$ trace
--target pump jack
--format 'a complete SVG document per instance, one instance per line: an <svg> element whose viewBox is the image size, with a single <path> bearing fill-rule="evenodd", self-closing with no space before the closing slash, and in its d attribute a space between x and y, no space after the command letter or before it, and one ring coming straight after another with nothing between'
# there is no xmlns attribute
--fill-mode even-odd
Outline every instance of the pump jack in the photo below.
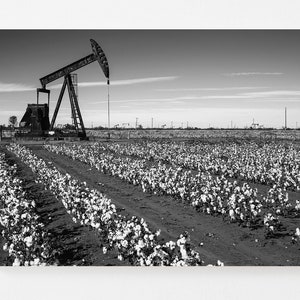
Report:
<svg viewBox="0 0 300 300"><path fill-rule="evenodd" d="M94 39L90 39L92 50L92 54L82 58L64 67L41 78L40 79L42 87L37 89L37 105L29 104L26 112L21 122L29 126L42 129L44 131L53 131L55 122L66 87L68 88L69 97L71 106L72 119L78 136L84 139L86 138L86 133L83 121L78 102L78 98L72 80L72 72L81 68L97 60L107 80L107 84L109 85L109 67L107 59L102 49ZM46 85L62 77L64 77L64 81L59 96L52 119L50 124L48 114L49 108L50 90L46 88ZM42 122L40 120L34 127L33 124L33 120L37 121L37 116L35 116L35 111L39 110L39 114L41 115L41 110L44 110L42 115L44 119L48 119L48 122L43 122L49 125L41 127ZM45 103L43 107L39 104L39 93L46 93L48 96L48 107Z"/></svg>

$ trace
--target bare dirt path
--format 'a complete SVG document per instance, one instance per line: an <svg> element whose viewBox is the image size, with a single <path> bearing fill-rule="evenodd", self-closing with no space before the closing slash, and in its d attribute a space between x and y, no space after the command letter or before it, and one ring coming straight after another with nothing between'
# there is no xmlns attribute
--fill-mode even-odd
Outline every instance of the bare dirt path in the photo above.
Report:
<svg viewBox="0 0 300 300"><path fill-rule="evenodd" d="M206 264L215 263L218 258L227 265L300 265L300 245L291 244L291 237L287 236L265 240L263 229L251 230L237 225L223 222L222 218L210 216L197 212L193 208L171 198L166 196L158 196L143 193L141 188L129 184L117 178L101 173L95 169L78 161L75 161L67 157L48 152L41 147L35 145L30 147L36 154L47 161L53 162L55 166L63 172L67 172L81 181L86 181L89 187L95 188L109 196L116 206L121 209L121 214L134 215L145 218L151 229L162 229L161 237L167 241L171 239L175 241L181 232L188 231L190 234L192 243L201 254ZM299 220L292 220L295 224L299 223ZM199 245L203 242L203 246Z"/></svg>
<svg viewBox="0 0 300 300"><path fill-rule="evenodd" d="M35 199L36 203L37 213L40 217L41 222L45 225L45 229L52 235L51 243L54 248L59 251L57 258L58 265L68 266L69 265L96 265L100 266L115 265L127 265L127 263L118 260L115 253L111 252L104 255L102 249L101 237L99 233L86 226L75 224L61 202L54 197L49 191L45 190L43 186L34 182L35 177L30 168L25 165L20 159L13 154L3 149L6 155L9 164L18 164L17 176L23 180L25 189L28 197ZM0 251L0 265L7 265L7 252ZM0 235L0 245L3 245L4 241Z"/></svg>

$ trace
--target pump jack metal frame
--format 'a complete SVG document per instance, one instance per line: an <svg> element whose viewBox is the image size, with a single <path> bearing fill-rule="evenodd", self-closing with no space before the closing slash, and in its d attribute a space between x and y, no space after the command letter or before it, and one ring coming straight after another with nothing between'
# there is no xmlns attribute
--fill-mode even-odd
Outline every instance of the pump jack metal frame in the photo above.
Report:
<svg viewBox="0 0 300 300"><path fill-rule="evenodd" d="M40 92L48 94L48 106L49 108L50 96L50 90L43 88L37 88L37 106L39 103L39 93L42 93Z"/></svg>
<svg viewBox="0 0 300 300"><path fill-rule="evenodd" d="M53 130L54 126L57 116L62 100L66 87L68 88L69 98L70 99L71 111L74 124L76 131L80 137L86 137L86 133L84 125L78 102L78 98L75 92L75 89L70 74L69 74L64 77L64 80L59 96L55 109L51 122L50 126L50 130Z"/></svg>
<svg viewBox="0 0 300 300"><path fill-rule="evenodd" d="M70 98L71 110L72 116L76 131L79 137L86 138L86 132L83 121L78 102L78 99L71 76L71 73L97 60L104 74L107 79L107 83L109 86L109 68L108 61L102 49L94 39L90 39L92 49L93 53L66 66L50 74L40 78L40 80L42 87L37 89L37 105L39 100L39 93L48 93L48 106L49 108L50 90L45 88L47 84L56 80L64 76L64 80L50 125L50 130L53 130L56 119L62 100L66 87L68 88L69 98Z"/></svg>

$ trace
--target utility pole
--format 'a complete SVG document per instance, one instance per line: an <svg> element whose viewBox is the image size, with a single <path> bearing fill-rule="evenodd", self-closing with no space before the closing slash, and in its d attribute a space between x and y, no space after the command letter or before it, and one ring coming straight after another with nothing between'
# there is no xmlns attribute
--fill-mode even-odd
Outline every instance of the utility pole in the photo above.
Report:
<svg viewBox="0 0 300 300"><path fill-rule="evenodd" d="M108 139L110 139L110 97L109 88L109 84L107 85L108 101Z"/></svg>
<svg viewBox="0 0 300 300"><path fill-rule="evenodd" d="M285 131L287 128L287 109L285 106Z"/></svg>
<svg viewBox="0 0 300 300"><path fill-rule="evenodd" d="M171 127L173 130L173 121L171 121Z"/></svg>
<svg viewBox="0 0 300 300"><path fill-rule="evenodd" d="M151 127L153 130L153 116L151 119Z"/></svg>
<svg viewBox="0 0 300 300"><path fill-rule="evenodd" d="M138 122L138 117L136 117L136 125L135 126L137 130Z"/></svg>

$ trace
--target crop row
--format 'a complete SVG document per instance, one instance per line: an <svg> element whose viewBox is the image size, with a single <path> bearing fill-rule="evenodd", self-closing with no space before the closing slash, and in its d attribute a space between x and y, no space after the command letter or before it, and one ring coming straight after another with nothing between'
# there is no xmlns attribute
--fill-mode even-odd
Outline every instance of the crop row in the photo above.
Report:
<svg viewBox="0 0 300 300"><path fill-rule="evenodd" d="M50 237L43 224L39 220L36 210L36 203L34 199L29 199L23 187L23 183L21 179L17 177L17 165L8 165L5 159L5 155L0 152L0 223L3 228L1 233L5 240L3 250L8 251L9 259L13 266L43 266L55 264L55 252L51 248Z"/></svg>
<svg viewBox="0 0 300 300"><path fill-rule="evenodd" d="M180 166L194 170L208 172L215 175L222 175L232 178L238 178L243 180L272 186L275 184L285 189L300 191L300 152L291 145L287 146L279 143L270 143L260 144L252 142L239 144L235 143L216 143L212 144L202 143L197 143L193 144L187 143L165 142L138 142L136 143L98 143L94 145L102 151L112 152L121 155L125 155L142 158L151 161L158 161Z"/></svg>

